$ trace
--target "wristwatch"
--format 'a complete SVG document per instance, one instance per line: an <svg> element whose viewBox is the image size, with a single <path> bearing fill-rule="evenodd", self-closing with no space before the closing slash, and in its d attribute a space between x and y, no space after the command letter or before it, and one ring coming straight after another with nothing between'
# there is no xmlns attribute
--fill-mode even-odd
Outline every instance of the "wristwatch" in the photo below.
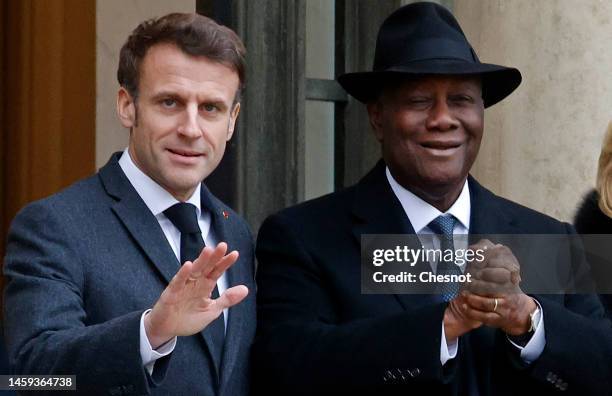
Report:
<svg viewBox="0 0 612 396"><path fill-rule="evenodd" d="M523 347L529 342L531 338L534 334L540 322L542 316L540 307L536 300L534 299L536 306L535 310L529 314L530 320L530 326L527 332L523 334L514 336L508 335L507 337L513 342Z"/></svg>
<svg viewBox="0 0 612 396"><path fill-rule="evenodd" d="M534 333L537 328L540 322L541 318L541 311L539 306L537 302L536 303L536 308L533 312L529 314L530 318L530 324L529 333Z"/></svg>

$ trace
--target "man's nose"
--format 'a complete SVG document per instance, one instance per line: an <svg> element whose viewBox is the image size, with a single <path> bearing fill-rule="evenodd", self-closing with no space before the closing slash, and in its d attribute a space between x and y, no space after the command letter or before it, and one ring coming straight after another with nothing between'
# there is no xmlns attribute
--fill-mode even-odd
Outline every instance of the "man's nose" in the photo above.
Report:
<svg viewBox="0 0 612 396"><path fill-rule="evenodd" d="M445 131L453 129L458 126L458 122L452 113L451 109L450 109L446 100L436 100L436 102L430 110L428 117L427 124L428 129L432 129L436 130Z"/></svg>
<svg viewBox="0 0 612 396"><path fill-rule="evenodd" d="M200 127L198 121L199 114L198 113L198 108L195 104L193 105L189 105L185 107L185 111L181 120L181 124L178 129L179 134L189 138L196 138L201 136L201 132Z"/></svg>

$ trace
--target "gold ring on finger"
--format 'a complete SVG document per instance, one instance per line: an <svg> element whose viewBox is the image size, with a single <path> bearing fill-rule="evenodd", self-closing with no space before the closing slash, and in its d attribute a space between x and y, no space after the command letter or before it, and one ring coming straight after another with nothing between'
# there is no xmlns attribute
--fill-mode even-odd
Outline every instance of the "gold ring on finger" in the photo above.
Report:
<svg viewBox="0 0 612 396"><path fill-rule="evenodd" d="M498 304L499 302L497 298L494 298L494 306L492 312L496 312L497 308L498 308Z"/></svg>

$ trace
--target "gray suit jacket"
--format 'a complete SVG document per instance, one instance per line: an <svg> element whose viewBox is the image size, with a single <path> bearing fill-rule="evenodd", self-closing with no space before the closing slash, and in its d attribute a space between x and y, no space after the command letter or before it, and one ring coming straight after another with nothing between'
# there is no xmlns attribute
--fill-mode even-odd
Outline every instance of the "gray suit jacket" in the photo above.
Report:
<svg viewBox="0 0 612 396"><path fill-rule="evenodd" d="M255 293L252 236L245 221L217 199L202 185L202 207L212 212L212 226L218 240L227 242L230 249L239 251L240 259L228 270L229 285L245 284L251 290L245 301L230 309L226 339L221 367L214 363L210 337L206 330L191 337L180 337L173 353L157 361L151 378L143 367L139 351L139 326L141 314L153 305L178 269L179 264L157 221L118 166L118 152L96 175L75 184L60 193L28 205L17 215L10 228L4 271L6 278L4 312L4 329L12 373L24 374L76 374L77 389L84 394L100 394L247 395L249 387L249 352L255 329Z"/></svg>

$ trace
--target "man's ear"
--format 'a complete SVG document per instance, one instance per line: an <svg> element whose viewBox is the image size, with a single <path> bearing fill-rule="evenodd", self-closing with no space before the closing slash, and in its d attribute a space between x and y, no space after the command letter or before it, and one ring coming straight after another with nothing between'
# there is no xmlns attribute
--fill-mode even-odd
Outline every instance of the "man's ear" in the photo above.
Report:
<svg viewBox="0 0 612 396"><path fill-rule="evenodd" d="M237 102L232 110L230 114L230 118L229 122L227 138L226 141L229 141L232 137L234 132L236 121L238 117L240 110L240 102Z"/></svg>
<svg viewBox="0 0 612 396"><path fill-rule="evenodd" d="M372 128L375 136L378 141L381 142L383 138L382 119L382 112L383 110L380 101L376 100L368 103L367 106L367 110L369 117L369 121Z"/></svg>
<svg viewBox="0 0 612 396"><path fill-rule="evenodd" d="M136 110L134 101L131 95L127 91L124 87L120 87L117 94L117 98L116 109L118 117L122 125L126 128L130 128L136 125Z"/></svg>

